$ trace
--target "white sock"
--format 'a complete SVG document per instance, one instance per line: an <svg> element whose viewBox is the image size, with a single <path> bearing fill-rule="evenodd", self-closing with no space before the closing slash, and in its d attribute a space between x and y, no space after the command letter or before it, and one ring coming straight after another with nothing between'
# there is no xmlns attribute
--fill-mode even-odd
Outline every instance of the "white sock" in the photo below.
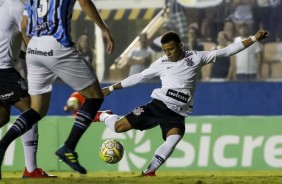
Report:
<svg viewBox="0 0 282 184"><path fill-rule="evenodd" d="M106 126L110 128L113 132L116 132L115 127L116 122L120 119L119 118L117 115L111 115L107 114L107 116L105 115L102 117L105 119L101 120L103 119L100 120L104 121ZM100 114L102 115L104 113ZM100 117L101 119L101 115Z"/></svg>
<svg viewBox="0 0 282 184"><path fill-rule="evenodd" d="M170 135L166 140L156 151L154 156L146 170L143 172L146 174L150 172L153 172L157 170L167 159L172 153L174 151L175 147L181 139L181 136L179 135Z"/></svg>
<svg viewBox="0 0 282 184"><path fill-rule="evenodd" d="M21 136L22 141L24 150L25 162L25 166L28 172L33 172L37 167L37 162L36 157L38 141L38 127L37 123L35 124L34 124L32 128Z"/></svg>
<svg viewBox="0 0 282 184"><path fill-rule="evenodd" d="M100 121L105 121L105 119L111 115L113 114L109 114L105 112L102 112L99 117Z"/></svg>

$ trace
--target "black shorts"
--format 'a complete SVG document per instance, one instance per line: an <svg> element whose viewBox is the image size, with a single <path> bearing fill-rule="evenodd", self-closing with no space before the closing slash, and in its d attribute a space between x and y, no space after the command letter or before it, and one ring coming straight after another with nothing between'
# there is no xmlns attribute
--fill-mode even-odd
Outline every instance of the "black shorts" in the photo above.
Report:
<svg viewBox="0 0 282 184"><path fill-rule="evenodd" d="M125 116L133 128L139 130L143 130L150 129L157 126L158 125L161 127L163 139L166 140L166 136L169 130L173 128L178 128L180 129L182 134L181 136L183 136L185 131L185 117L178 114L168 108L162 101L155 99L149 103L143 106L138 107L136 108Z"/></svg>
<svg viewBox="0 0 282 184"><path fill-rule="evenodd" d="M12 105L20 100L21 97L25 97L28 96L28 87L26 82L17 71L13 68L9 68L7 69L0 69L0 104L8 104Z"/></svg>

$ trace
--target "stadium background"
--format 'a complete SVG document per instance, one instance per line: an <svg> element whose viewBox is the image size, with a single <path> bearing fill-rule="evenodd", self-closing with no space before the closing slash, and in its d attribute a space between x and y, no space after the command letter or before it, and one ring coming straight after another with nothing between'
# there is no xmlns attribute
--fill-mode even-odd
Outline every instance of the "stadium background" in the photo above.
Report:
<svg viewBox="0 0 282 184"><path fill-rule="evenodd" d="M200 82L196 90L194 111L186 120L186 133L184 138L177 147L174 154L160 170L246 170L282 170L282 125L282 113L281 109L282 99L282 82L265 82L261 81L248 83L228 82L218 83ZM115 134L106 129L102 123L94 123L81 141L77 149L82 164L90 171L134 171L144 169L149 162L155 150L161 142L161 135L158 129L150 130L145 132L131 131L125 134ZM70 169L64 164L59 162L54 155L55 150L63 143L72 125L73 115L64 112L63 108L68 97L73 91L67 86L58 81L54 86L50 110L47 117L43 119L39 126L40 138L38 157L39 166L47 170L69 171ZM117 10L113 9L101 10L101 14L107 23L112 29L116 40L116 52L110 56L105 56L105 68L109 68L114 61L158 12L160 8L141 8ZM101 109L110 109L119 115L123 115L136 106L141 105L150 101L150 92L160 84L154 83L145 83L137 86L116 92L106 98ZM114 165L103 164L99 157L98 150L103 141L112 138L120 140L124 145L126 152L124 159L118 164ZM21 171L24 164L22 146L19 138L9 148L4 160L3 171ZM92 35L93 45L95 40L94 27L81 11L77 10L74 14L73 35L74 39L83 34ZM108 80L108 71L106 70L102 87L111 84ZM20 113L13 109L13 119ZM1 129L1 136L11 124Z"/></svg>

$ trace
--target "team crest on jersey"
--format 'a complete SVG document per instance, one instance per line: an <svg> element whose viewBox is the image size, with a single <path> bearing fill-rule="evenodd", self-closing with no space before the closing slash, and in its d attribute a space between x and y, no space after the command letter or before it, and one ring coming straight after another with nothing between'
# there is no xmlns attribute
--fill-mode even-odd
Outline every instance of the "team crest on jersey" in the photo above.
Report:
<svg viewBox="0 0 282 184"><path fill-rule="evenodd" d="M194 64L193 60L190 58L185 58L185 59L187 66L193 66Z"/></svg>
<svg viewBox="0 0 282 184"><path fill-rule="evenodd" d="M137 116L141 115L142 112L143 114L144 110L144 109L140 107L137 107L139 108L135 108L133 111L133 114Z"/></svg>

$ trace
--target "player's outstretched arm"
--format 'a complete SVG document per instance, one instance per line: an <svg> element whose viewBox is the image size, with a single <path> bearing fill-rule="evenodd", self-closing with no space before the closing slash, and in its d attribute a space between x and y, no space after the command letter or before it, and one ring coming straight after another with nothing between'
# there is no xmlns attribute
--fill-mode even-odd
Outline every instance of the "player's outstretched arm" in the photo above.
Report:
<svg viewBox="0 0 282 184"><path fill-rule="evenodd" d="M111 93L112 91L125 88L136 85L137 84L147 79L146 78L143 74L142 76L142 72L140 73L138 73L130 76L117 83L107 87L103 88L102 91L105 96Z"/></svg>
<svg viewBox="0 0 282 184"><path fill-rule="evenodd" d="M237 53L247 48L254 43L262 40L268 37L269 34L268 31L264 30L265 29L260 29L255 35L250 37L246 39L241 42L235 43L233 43L222 49L215 50L217 58L218 57L228 57Z"/></svg>
<svg viewBox="0 0 282 184"><path fill-rule="evenodd" d="M105 23L102 19L96 7L92 2L93 1L87 0L78 0L81 7L89 18L93 21L99 26L102 31L102 34L103 38L107 45L106 52L109 54L111 54L114 48L114 41L112 37L109 29Z"/></svg>

